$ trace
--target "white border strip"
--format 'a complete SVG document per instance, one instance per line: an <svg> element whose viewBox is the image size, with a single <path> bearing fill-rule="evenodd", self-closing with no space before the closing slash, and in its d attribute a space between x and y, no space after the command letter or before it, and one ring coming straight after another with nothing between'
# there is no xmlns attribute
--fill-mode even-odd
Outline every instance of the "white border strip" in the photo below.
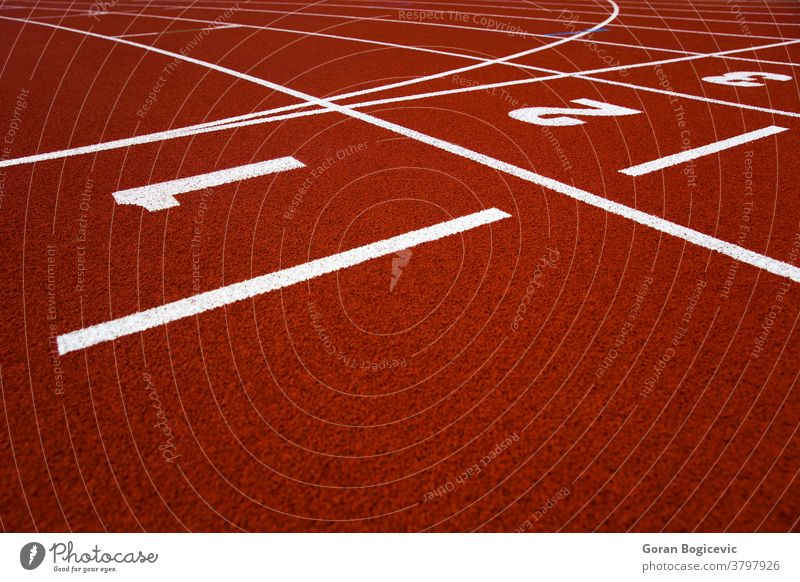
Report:
<svg viewBox="0 0 800 582"><path fill-rule="evenodd" d="M511 217L508 213L492 208L462 217L309 262L203 293L141 312L58 336L57 341L60 356L65 354L159 326L302 282L374 259Z"/></svg>
<svg viewBox="0 0 800 582"><path fill-rule="evenodd" d="M640 176L715 153L786 131L789 129L772 125L764 128L737 136L667 156L620 170L621 173L632 176Z"/></svg>

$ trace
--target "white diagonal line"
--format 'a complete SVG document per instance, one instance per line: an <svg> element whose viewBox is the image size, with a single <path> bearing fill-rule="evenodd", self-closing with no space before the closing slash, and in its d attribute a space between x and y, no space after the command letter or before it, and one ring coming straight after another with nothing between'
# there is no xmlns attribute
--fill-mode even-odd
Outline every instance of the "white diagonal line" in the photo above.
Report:
<svg viewBox="0 0 800 582"><path fill-rule="evenodd" d="M65 354L149 329L299 283L380 257L463 232L510 217L510 215L495 208L491 208L472 214L319 259L210 291L144 311L58 336L57 343L60 356Z"/></svg>
<svg viewBox="0 0 800 582"><path fill-rule="evenodd" d="M644 91L675 96L688 99L791 117L800 117L800 113L767 108L626 83L588 75L707 58L729 58L734 53L797 44L799 40L791 40L786 42L727 50L709 54L691 53L687 56L643 63L637 63L576 72L561 72L534 66L507 62L499 63L510 67L556 73L551 75L529 79L523 79L423 93L349 104L349 108L358 108L454 94L465 93L572 77ZM278 113L307 108L310 103L304 102L174 129L61 150L8 159L0 160L0 168L74 156L205 133L328 113L330 109L319 109L266 117ZM320 33L238 24L238 27L262 29L332 38L444 55L486 62L494 60L454 52ZM329 102L386 90L386 85L328 97ZM209 23L214 21L181 18L175 20ZM153 18L167 18L153 15L146 15Z"/></svg>
<svg viewBox="0 0 800 582"><path fill-rule="evenodd" d="M590 205L684 240L794 281L800 282L800 268L741 247L602 197L481 153L377 117L243 72L188 56L147 45L72 28L21 19L0 16L2 20L25 22L72 32L136 47L188 62L288 94L318 106L387 130L453 154L562 194ZM614 0L607 0L614 6L614 16L619 12Z"/></svg>
<svg viewBox="0 0 800 582"><path fill-rule="evenodd" d="M650 173L708 155L722 151L788 130L787 128L775 126L769 126L764 128L737 136L667 156L620 170L621 173L632 176L639 176Z"/></svg>

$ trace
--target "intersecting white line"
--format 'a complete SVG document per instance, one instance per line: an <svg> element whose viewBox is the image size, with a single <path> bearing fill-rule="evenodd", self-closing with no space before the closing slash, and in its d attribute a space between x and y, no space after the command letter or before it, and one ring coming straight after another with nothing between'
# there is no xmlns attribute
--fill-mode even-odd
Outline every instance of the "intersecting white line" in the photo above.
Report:
<svg viewBox="0 0 800 582"><path fill-rule="evenodd" d="M455 12L471 16L486 16L539 21L560 22L556 19L508 14L495 14L478 12L454 11L450 10L449 6L468 6L486 8L504 8L506 7L480 4L458 3L449 3L432 8L411 7L411 10L417 10L429 12L442 12L446 13ZM635 14L627 11L629 7L625 6L624 16L633 18L654 19L662 20L666 19L705 23L710 22L737 25L737 21L729 19L701 18L678 16ZM341 4L327 3L315 6L319 8L344 8L378 10L401 10L409 7L363 4ZM777 25L800 26L800 23L746 20L747 25ZM594 11L576 10L571 4L569 9L563 8L573 14L583 14L593 16L602 16L603 13ZM270 2L266 4L297 6L299 10L309 5L300 3L284 2ZM517 8L529 12L545 12L541 8L537 8L534 3L527 8ZM214 6L197 4L192 7L200 9L205 7L213 9L222 9L218 6ZM150 4L149 7L159 7L159 4ZM247 3L252 6L258 3ZM131 2L125 4L130 7ZM716 31L710 31L713 35ZM556 11L547 10L552 13ZM726 13L733 16L731 12Z"/></svg>
<svg viewBox="0 0 800 582"><path fill-rule="evenodd" d="M599 45L627 48L642 51L654 51L686 55L701 56L706 56L706 53L669 48L655 47L646 45L607 41L592 37L594 38L572 38L573 41L587 44L591 43ZM240 23L234 23L240 28L282 32L337 39L354 40L354 38L319 32ZM140 18L146 18L163 19L171 21L179 21L205 23L214 23L215 21L191 18L187 16L174 17L154 14L112 11L108 14L123 15ZM800 63L795 63L754 58L730 56L724 52L718 55L714 54L712 58L726 59L794 67L800 67ZM552 38L552 34L526 32L523 36L538 38ZM392 46L394 43L364 39L357 39L363 42L370 42ZM761 47L748 47L738 52L756 51ZM487 29L475 27L466 27L471 30L487 32Z"/></svg>
<svg viewBox="0 0 800 582"><path fill-rule="evenodd" d="M576 42L632 49L642 51L655 51L686 55L705 55L702 53L678 49L610 41L597 38L572 38ZM110 10L105 14L114 15L121 15L139 18L149 18L214 24L216 21L197 19L181 16L176 17L145 13L140 13ZM255 25L240 23L233 23L237 28L242 28L304 34L311 36L334 38L340 38L335 35L309 31L295 30L276 27ZM800 63L745 57L714 55L713 58L743 61L794 67L800 67ZM77 12L74 16L87 16L87 11L76 8L58 8L40 7L41 10ZM552 34L524 32L518 35L534 38L552 38ZM497 30L475 27L460 26L459 28L481 32L498 32ZM63 15L49 17L36 15L36 20L62 18ZM756 50L760 47L753 47L749 50ZM120 35L127 38L131 35ZM364 42L370 42L365 39L360 39ZM377 43L381 41L371 41ZM340 37L346 39L349 37Z"/></svg>
<svg viewBox="0 0 800 582"><path fill-rule="evenodd" d="M376 22L473 30L481 30L487 32L509 35L507 30L487 28L480 28L451 24L387 18L369 17L326 13L260 9L250 8L240 8L242 12L277 14L285 16L311 16L323 18L351 19L355 21ZM711 36L723 36L741 38L742 34L733 33L713 32L705 30L677 29L669 29L647 26L624 24L609 24L606 26L621 27L627 29L639 29L660 32L692 34ZM495 18L509 18L542 21L552 23L555 19L549 18L513 16L491 13L475 13L480 15ZM787 37L780 36L756 35L746 35L751 38L774 40L787 40ZM162 9L186 10L187 6L171 5L157 5ZM227 7L204 5L202 9L217 10L227 10ZM119 3L118 6L125 8L135 8L139 6ZM590 21L571 21L577 24L592 25ZM517 36L538 36L531 33L519 32Z"/></svg>
<svg viewBox="0 0 800 582"><path fill-rule="evenodd" d="M692 51L606 41L594 38L571 38L573 42L587 43L625 48L643 51L654 51L692 56L735 60L794 67L800 67L800 63L795 63L754 58L731 56L736 52L750 52L775 46L784 46L772 44L734 49L712 53L703 53ZM409 45L405 45L388 42L296 29L239 23L231 23L241 28L297 34L325 38L354 41L373 44L403 48L413 48ZM139 18L147 18L212 24L216 21L192 18L185 16L174 17L161 15L115 11L108 14L121 15ZM552 34L526 33L526 36L541 38L552 38ZM449 51L438 51L421 47L413 47L415 49L449 55ZM471 28L477 31L484 31L487 29ZM790 43L796 39L785 39Z"/></svg>
<svg viewBox="0 0 800 582"><path fill-rule="evenodd" d="M718 12L731 14L730 10L713 10L713 7L720 7L728 3L724 1L714 2L691 2L692 8L669 8L669 6L687 6L686 2L656 2L649 0L645 6L628 4L624 6L625 10L638 10L655 9L685 12L697 12L697 8L701 8L700 12ZM520 1L506 0L506 4L492 4L460 2L448 2L446 6L485 6L504 9L517 10L543 9L552 12L556 11L545 8L549 6L563 8L563 2L553 2L545 0L536 0L535 2L527 0ZM261 0L249 0L249 5L271 5L276 4L294 6L307 6L308 3L296 2ZM131 4L143 7L158 7L160 3L149 0L127 0ZM788 0L778 1L772 0L768 4L782 6L787 9L796 7L796 0ZM593 1L585 2L573 0L569 5L588 8L597 8L597 3ZM416 6L428 4L437 5L432 1L419 1L415 0L403 3L412 6ZM74 4L70 1L47 0L40 0L39 4ZM764 1L754 2L746 0L739 0L739 5L752 6L762 5ZM779 13L767 12L747 12L743 10L741 13L794 15L800 12ZM397 4L384 6L388 9L405 8ZM198 3L197 7L202 7L202 3Z"/></svg>
<svg viewBox="0 0 800 582"><path fill-rule="evenodd" d="M382 87L351 92L339 97L342 99L369 93L379 90L383 91L443 78L456 74L478 69L497 64L501 64L525 57L569 43L591 34L598 29L608 25L615 20L619 13L619 8L613 0L607 0L613 7L613 11L602 23L594 24L589 28L546 44L505 56L482 61L476 64L422 76L381 86ZM301 15L310 13L296 13L292 12L285 14ZM354 20L374 20L355 17Z"/></svg>
<svg viewBox="0 0 800 582"><path fill-rule="evenodd" d="M659 64L666 64L702 58L728 58L733 53L800 43L800 39L785 42L730 50L710 54L690 53L688 57L683 57L576 72L560 72L534 66L508 62L499 63L510 67L554 73L548 76L467 87L350 104L349 108L358 108L512 86L573 77L594 82L626 87L631 89L784 116L800 118L800 113L767 108L628 83L589 76L596 74ZM330 112L327 108L282 115L277 114L309 107L307 101L299 104L280 107L164 131L89 145L4 160L0 160L0 168L85 154L211 132L291 119ZM460 53L336 35L270 27L238 24L239 27L309 35L430 53L488 62L493 60ZM328 101L337 101L351 97L385 90L386 85L332 96ZM211 24L215 21L147 15L149 17ZM119 11L119 15L131 15ZM405 82L410 85L414 80Z"/></svg>
<svg viewBox="0 0 800 582"><path fill-rule="evenodd" d="M386 239L275 272L199 294L154 308L57 336L58 352L62 355L159 326L286 287L397 252L460 233L510 217L510 215L495 208L486 210Z"/></svg>
<svg viewBox="0 0 800 582"><path fill-rule="evenodd" d="M546 8L549 4L545 2L531 2L518 6L514 6L480 3L448 3L440 6L434 2L423 2L405 6L397 4L393 5L375 5L365 4L327 3L318 5L321 7L387 10L421 10L435 12L455 12L450 8L460 6L524 11L528 13L535 12L545 12L556 13L557 11ZM644 7L624 5L625 16L647 19L662 19L681 20L695 22L714 22L726 24L737 24L736 20L726 19L702 18L661 14L641 14L632 11ZM602 15L602 12L582 10L577 8L595 8L596 4L592 5L571 2L568 11L573 14ZM265 2L255 2L248 0L248 6L270 5L295 6L299 8L308 7L308 3L279 1ZM750 14L760 16L796 16L800 13L762 12L752 12L741 10L735 14ZM800 23L786 23L775 21L758 21L748 20L747 24L800 26ZM126 5L132 5L138 8L158 8L160 4L151 2L137 2L129 0ZM702 9L703 15L720 13L735 16L730 10L724 10ZM40 8L42 4L60 4L54 1L40 2L36 5ZM90 4L82 4L75 2L69 6L90 6ZM203 9L204 4L194 4L192 8ZM419 4L436 6L436 8L423 8ZM510 14L503 14L509 18L523 18ZM677 11L679 9L661 8L668 11ZM684 10L679 11L696 13L695 10ZM560 9L564 9L564 3L557 5ZM470 15L476 13L462 12ZM20 6L7 6L13 8Z"/></svg>
<svg viewBox="0 0 800 582"><path fill-rule="evenodd" d="M319 104L323 103L315 97L245 74L182 55L118 37L114 37L74 28L23 18L0 16L1 19L38 25L82 34L90 37L108 40L169 56L204 66L266 86L280 92L291 95L305 101L305 103L281 108L285 111L306 107L310 104ZM475 64L386 85L370 90L356 91L340 95L339 99L390 89L442 78L452 75L506 62L558 46L587 35L612 21L620 12L613 0L608 0L613 7L612 13L600 24L571 36L556 40L547 44L513 54L489 60L482 60ZM51 152L10 160L0 160L0 168L34 161L64 157L60 152ZM89 153L83 146L80 153ZM242 117L244 119L254 115L250 114ZM211 125L217 125L221 122L211 122ZM120 13L130 17L129 13ZM208 128L208 124L200 124Z"/></svg>
<svg viewBox="0 0 800 582"><path fill-rule="evenodd" d="M250 8L239 8L244 12L277 14L286 16L295 15L305 15L319 17L397 23L411 25L440 27L480 31L504 34L510 34L506 30L440 23L366 16L362 17L353 15L309 12L286 11ZM610 24L610 26L658 31L735 37L740 38L742 34L702 30L680 29L667 29L658 27L624 24ZM171 10L201 9L216 10L228 10L228 6L199 5L187 6L160 4L153 4L146 6L130 3L118 3L114 5L120 8L157 8ZM554 18L549 18L488 13L461 12L464 14L501 18L530 20L548 22L556 22ZM324 4L320 7L369 8L397 9L397 6L391 7L370 6L366 5L352 6L329 4ZM750 35L753 38L776 40L787 39L782 36ZM524 31L515 33L519 36L540 37L545 35ZM299 9L306 8L307 4L294 4L277 2L276 4L284 4L297 5ZM57 10L57 8L44 7L40 6L40 10ZM578 24L592 24L585 21L571 21ZM575 12L589 15L601 13ZM736 24L735 21L720 21L730 24ZM114 11L106 11L105 14L114 14ZM771 22L766 24L772 25L777 24ZM625 14L629 16L637 16L632 14Z"/></svg>
<svg viewBox="0 0 800 582"><path fill-rule="evenodd" d="M678 16L637 14L627 11L632 7L625 5L624 17L662 20L666 19L696 22L710 22L728 24L738 24L735 20L727 19L702 18ZM380 6L361 4L339 4L327 3L320 6L328 7L383 9L387 6ZM800 23L782 23L774 21L760 21L748 20L747 25L778 25L785 24L791 26L800 26ZM569 4L569 8L562 8L573 14L602 15L602 13L594 11L576 10L574 4ZM492 8L492 5L458 3L444 5L447 6L472 6L484 8ZM500 16L515 19L545 20L542 18L535 18L523 16L507 15L495 15L490 16ZM536 12L545 12L541 9L532 4L529 9L521 8L516 9ZM282 2L274 2L269 4L296 5L296 3ZM479 15L483 13L463 12L461 13L471 15L475 14ZM497 8L505 8L501 6L493 6ZM733 16L728 10L727 14ZM399 8L395 6L390 8ZM562 7L566 6L565 2Z"/></svg>
<svg viewBox="0 0 800 582"><path fill-rule="evenodd" d="M608 212L692 243L794 281L800 283L800 268L664 219L599 196L481 153L341 105L232 69L155 47L134 42L53 24L29 21L33 24L59 29L140 48L170 57L182 60L245 80L298 98L325 109L329 109L350 117L440 149L474 162L562 194ZM0 16L0 19L22 22L30 22L24 19ZM608 0L614 7L614 14L618 13L618 7L612 0Z"/></svg>
<svg viewBox="0 0 800 582"><path fill-rule="evenodd" d="M148 36L159 36L167 34L172 34L188 32L203 31L213 31L219 29L241 28L241 26L236 24L222 24L218 26L207 27L202 29L184 30L178 30L174 31L170 30L165 30L154 32L138 33L118 35L118 38L130 38Z"/></svg>

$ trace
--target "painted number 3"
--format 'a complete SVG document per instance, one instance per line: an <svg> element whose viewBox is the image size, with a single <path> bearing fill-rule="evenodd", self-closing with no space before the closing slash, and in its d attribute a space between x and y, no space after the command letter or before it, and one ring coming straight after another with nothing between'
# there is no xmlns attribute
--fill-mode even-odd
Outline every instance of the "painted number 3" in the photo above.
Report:
<svg viewBox="0 0 800 582"><path fill-rule="evenodd" d="M738 71L736 72L730 72L717 76L708 76L703 78L703 81L715 84L738 87L759 87L765 84L756 80L761 79L779 81L790 81L792 77L787 75L764 72L758 72Z"/></svg>
<svg viewBox="0 0 800 582"><path fill-rule="evenodd" d="M582 98L573 100L570 102L585 106L584 108L529 107L510 111L509 116L515 119L536 125L549 126L571 126L583 124L585 121L572 116L585 116L589 117L600 116L621 116L642 113L637 110L588 99Z"/></svg>

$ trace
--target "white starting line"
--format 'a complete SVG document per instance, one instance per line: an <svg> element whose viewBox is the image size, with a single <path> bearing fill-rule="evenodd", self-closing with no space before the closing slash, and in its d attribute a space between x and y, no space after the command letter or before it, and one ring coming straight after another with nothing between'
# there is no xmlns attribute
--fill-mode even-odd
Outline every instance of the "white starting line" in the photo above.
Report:
<svg viewBox="0 0 800 582"><path fill-rule="evenodd" d="M508 213L492 208L329 256L234 284L103 323L57 336L58 352L62 355L159 326L305 281L371 260L479 227L510 217Z"/></svg>
<svg viewBox="0 0 800 582"><path fill-rule="evenodd" d="M118 204L129 205L138 205L152 212L174 207L180 204L175 196L182 193L200 190L256 177L306 167L303 163L292 157L284 157L230 168L208 173L114 192L113 196Z"/></svg>
<svg viewBox="0 0 800 582"><path fill-rule="evenodd" d="M769 126L764 128L737 136L667 156L620 170L621 173L633 176L640 176L695 159L731 148L788 130L788 128Z"/></svg>

